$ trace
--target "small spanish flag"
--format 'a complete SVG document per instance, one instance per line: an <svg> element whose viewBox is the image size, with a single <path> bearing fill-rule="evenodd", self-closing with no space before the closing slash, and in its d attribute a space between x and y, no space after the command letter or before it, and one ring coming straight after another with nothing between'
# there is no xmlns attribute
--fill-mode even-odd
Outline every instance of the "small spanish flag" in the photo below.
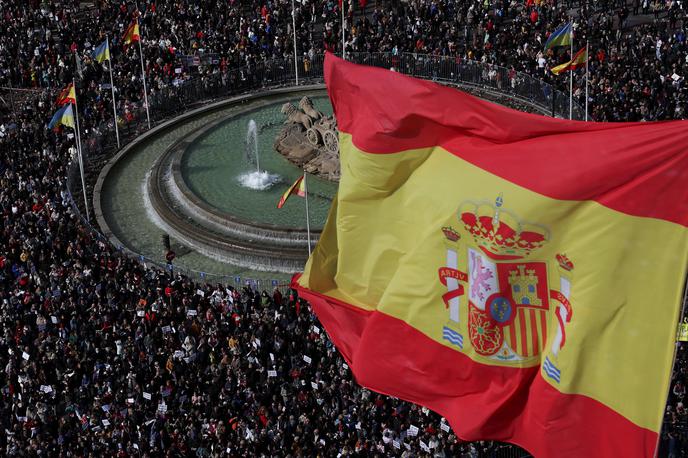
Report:
<svg viewBox="0 0 688 458"><path fill-rule="evenodd" d="M303 175L298 178L282 196L276 207L279 209L285 204L287 200L291 195L295 193L301 197L305 197L306 193L305 183L304 181L304 177Z"/></svg>
<svg viewBox="0 0 688 458"><path fill-rule="evenodd" d="M49 129L57 128L61 125L67 126L73 128L75 127L73 110L71 104L67 104L61 108L55 113L50 122L48 126Z"/></svg>
<svg viewBox="0 0 688 458"><path fill-rule="evenodd" d="M566 71L570 71L575 70L584 66L588 59L588 55L586 46L577 52L571 60L552 68L551 71L556 75Z"/></svg>
<svg viewBox="0 0 688 458"><path fill-rule="evenodd" d="M101 63L106 60L110 61L110 57L109 46L107 39L94 50L93 55L94 59L99 63ZM138 37L138 31L137 34Z"/></svg>
<svg viewBox="0 0 688 458"><path fill-rule="evenodd" d="M134 20L127 29L123 37L123 43L125 47L132 43L140 41L140 36L139 29L138 20Z"/></svg>
<svg viewBox="0 0 688 458"><path fill-rule="evenodd" d="M67 104L76 103L76 98L74 86L71 82L69 85L60 92L56 101L57 106L62 106Z"/></svg>

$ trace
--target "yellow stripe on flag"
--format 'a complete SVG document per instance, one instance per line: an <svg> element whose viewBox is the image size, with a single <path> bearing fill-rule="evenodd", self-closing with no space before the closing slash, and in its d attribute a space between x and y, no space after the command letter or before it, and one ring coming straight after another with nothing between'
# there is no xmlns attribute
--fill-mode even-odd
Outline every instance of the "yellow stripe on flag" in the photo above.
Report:
<svg viewBox="0 0 688 458"><path fill-rule="evenodd" d="M546 378L559 392L584 395L603 403L641 427L654 431L660 430L666 391L664 377L651 375L671 372L673 337L665 332L667 322L678 324L677 305L681 299L682 287L673 281L678 272L685 278L687 261L685 253L657 246L686 246L688 237L685 227L668 221L625 214L592 201L569 201L550 198L512 183L467 162L438 146L389 154L369 154L355 147L349 134L340 133L340 154L343 173L337 197L319 242L298 284L365 310L375 310L404 321L440 344L451 346L441 335L448 317L437 269L447 263L448 242L441 228L453 227L462 235L455 248L459 266L468 264L469 249L474 243L458 219L458 208L469 200L478 205L494 204L495 197L484 190L498 190L503 196L503 218L517 218L522 223L548 229L550 240L526 262L545 262L549 288L564 291L569 284L573 319L566 325L566 344L558 354L557 368L568 375L557 384ZM479 355L468 343L463 350L472 360L486 364L516 367L537 366L546 355L552 360L552 347L558 327L557 317L552 312L559 304L551 298L545 332L539 331L539 338L547 335L543 355L509 362ZM530 354L535 347L532 332L515 336L519 346L525 341ZM570 273L562 269L556 258L563 253L576 266ZM526 311L525 326L537 326L541 318ZM468 322L462 318L457 330L468 339ZM466 306L466 294L460 300Z"/></svg>

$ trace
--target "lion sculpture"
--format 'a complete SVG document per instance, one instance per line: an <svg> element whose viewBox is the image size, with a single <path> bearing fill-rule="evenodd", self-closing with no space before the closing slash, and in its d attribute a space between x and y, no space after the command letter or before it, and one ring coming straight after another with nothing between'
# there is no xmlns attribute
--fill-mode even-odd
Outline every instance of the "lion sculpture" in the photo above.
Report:
<svg viewBox="0 0 688 458"><path fill-rule="evenodd" d="M282 107L281 112L287 116L285 123L294 123L303 125L307 129L311 128L313 124L313 120L310 116L296 108L292 103L286 102Z"/></svg>
<svg viewBox="0 0 688 458"><path fill-rule="evenodd" d="M323 118L323 114L321 112L314 108L312 100L308 96L304 96L299 103L299 108L310 117L315 121L319 120L319 119Z"/></svg>

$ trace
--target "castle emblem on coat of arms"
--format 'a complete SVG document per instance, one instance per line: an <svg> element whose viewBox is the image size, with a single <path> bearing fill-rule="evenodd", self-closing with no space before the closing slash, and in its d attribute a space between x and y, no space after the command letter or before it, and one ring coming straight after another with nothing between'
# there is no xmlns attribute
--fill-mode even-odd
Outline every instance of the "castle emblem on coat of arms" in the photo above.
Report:
<svg viewBox="0 0 688 458"><path fill-rule="evenodd" d="M458 212L447 225L441 228L446 248L446 264L438 269L439 279L446 290L442 298L449 317L441 333L448 344L465 352L472 351L480 357L521 366L541 364L544 375L558 384L561 379L561 371L557 365L558 355L566 341L566 327L573 315L570 300L573 264L565 254L558 254L552 259L538 259L538 251L550 241L550 233L545 227L519 220L515 215L503 208L503 196L499 195L494 204L467 202L460 205Z"/></svg>

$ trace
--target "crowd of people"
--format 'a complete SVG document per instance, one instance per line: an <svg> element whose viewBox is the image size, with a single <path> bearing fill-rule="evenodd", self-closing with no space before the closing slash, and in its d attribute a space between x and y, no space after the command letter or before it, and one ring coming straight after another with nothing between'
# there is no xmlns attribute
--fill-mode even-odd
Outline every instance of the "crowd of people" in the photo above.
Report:
<svg viewBox="0 0 688 458"><path fill-rule="evenodd" d="M74 153L72 135L47 130L57 91L74 80L79 88L79 110L85 131L113 123L107 63L96 63L91 53L108 36L121 125L144 104L138 45L122 47L122 34L135 17L139 19L149 97L191 79L222 75L232 69L293 55L291 1L242 2L234 0L116 1L100 0L87 5L77 1L0 0L0 86L30 91L15 99L0 123L0 289L0 362L0 451L9 456L187 456L290 456L504 456L501 443L461 443L438 415L422 408L360 388L306 303L289 290L264 291L197 282L129 259L81 223L66 188L68 165ZM568 47L542 52L549 33L573 17L577 47L589 42L590 66L589 103L591 116L598 121L684 119L686 96L684 74L688 61L684 19L687 5L680 1L444 0L375 1L344 2L347 52L422 53L470 59L527 73L567 90L567 76L554 76L547 70L567 59ZM295 3L298 56L305 61L326 50L341 51L340 4L331 0L305 0ZM688 358L685 345L679 347L664 422L661 452L669 457L688 455L686 389ZM575 81L575 99L584 106L584 77L579 69ZM179 65L180 56L198 56L201 66Z"/></svg>

